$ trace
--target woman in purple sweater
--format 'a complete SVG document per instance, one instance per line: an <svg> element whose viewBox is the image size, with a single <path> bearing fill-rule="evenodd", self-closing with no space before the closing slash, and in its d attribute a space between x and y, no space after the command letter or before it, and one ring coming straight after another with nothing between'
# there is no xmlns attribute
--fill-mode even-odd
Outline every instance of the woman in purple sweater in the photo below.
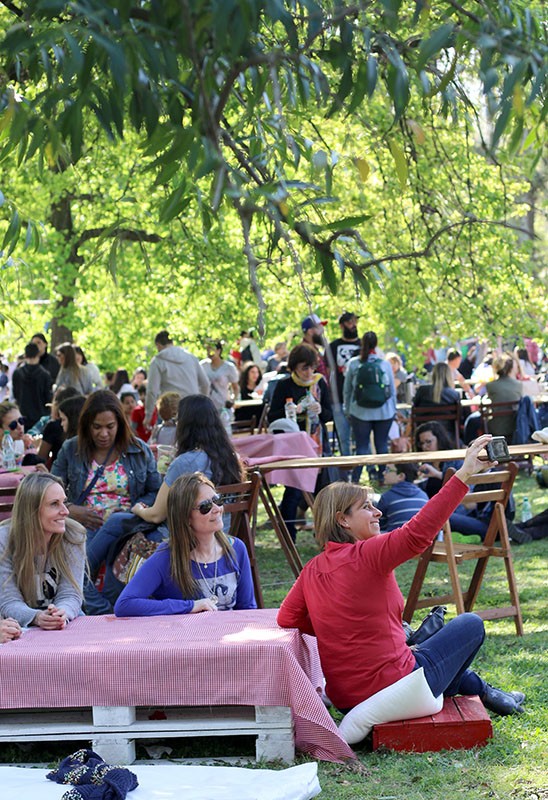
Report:
<svg viewBox="0 0 548 800"><path fill-rule="evenodd" d="M195 613L199 612L256 608L249 558L245 546L241 540L223 534L222 511L222 499L216 493L214 484L200 472L182 474L171 486L167 500L167 519L170 536L168 544L162 546L145 562L123 590L114 607L116 616L146 616Z"/></svg>

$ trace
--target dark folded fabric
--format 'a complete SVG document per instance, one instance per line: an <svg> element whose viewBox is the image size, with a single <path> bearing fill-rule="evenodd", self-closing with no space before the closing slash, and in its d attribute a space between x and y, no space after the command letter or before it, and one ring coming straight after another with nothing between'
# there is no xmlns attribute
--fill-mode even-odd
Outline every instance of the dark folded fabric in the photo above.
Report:
<svg viewBox="0 0 548 800"><path fill-rule="evenodd" d="M136 788L138 784L135 774L123 767L106 764L100 756L90 749L81 749L61 761L58 768L47 774L47 778L60 784L74 784L72 788L63 795L62 800L124 800L128 792Z"/></svg>

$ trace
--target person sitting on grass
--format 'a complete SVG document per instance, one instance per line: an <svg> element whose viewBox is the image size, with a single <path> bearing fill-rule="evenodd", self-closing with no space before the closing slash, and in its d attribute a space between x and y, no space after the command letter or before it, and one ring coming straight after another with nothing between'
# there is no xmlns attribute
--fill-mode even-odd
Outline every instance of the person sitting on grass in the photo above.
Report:
<svg viewBox="0 0 548 800"><path fill-rule="evenodd" d="M489 685L470 667L485 638L484 622L478 615L471 613L458 615L414 650L407 645L402 620L404 602L394 572L398 566L428 549L448 517L466 495L469 483L475 474L496 466L497 462L484 461L480 454L492 437L484 434L468 448L462 466L412 520L396 530L380 535L380 511L369 501L366 487L340 482L330 484L318 494L313 507L315 535L322 552L306 564L280 608L276 621L283 628L294 628L317 638L319 653L326 682L326 694L343 714L421 667L432 696L478 695L486 708L500 715L520 714L525 697L522 692L506 692Z"/></svg>
<svg viewBox="0 0 548 800"><path fill-rule="evenodd" d="M239 539L227 536L223 532L223 500L216 492L214 484L200 472L182 474L174 482L167 497L167 518L170 535L168 543L160 545L156 552L146 560L123 590L114 607L115 616L147 616L192 613L256 608L249 557L244 543Z"/></svg>
<svg viewBox="0 0 548 800"><path fill-rule="evenodd" d="M380 522L382 532L390 531L400 527L411 519L428 501L428 495L418 486L414 482L418 477L418 468L416 463L396 465L392 464L387 465L383 478L384 485L390 487L380 498L376 505L383 515Z"/></svg>

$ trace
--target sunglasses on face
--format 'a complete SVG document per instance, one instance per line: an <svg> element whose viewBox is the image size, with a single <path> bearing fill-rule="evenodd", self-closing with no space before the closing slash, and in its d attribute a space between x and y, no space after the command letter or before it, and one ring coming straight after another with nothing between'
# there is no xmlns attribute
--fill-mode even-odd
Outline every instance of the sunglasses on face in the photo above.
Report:
<svg viewBox="0 0 548 800"><path fill-rule="evenodd" d="M15 431L18 426L19 425L24 426L25 421L25 417L19 417L18 419L14 420L9 423L8 428L13 431Z"/></svg>
<svg viewBox="0 0 548 800"><path fill-rule="evenodd" d="M197 506L193 507L194 510L198 510L201 515L207 515L211 511L214 504L218 507L222 507L224 505L224 501L220 495L215 495L212 497L207 499L200 502Z"/></svg>

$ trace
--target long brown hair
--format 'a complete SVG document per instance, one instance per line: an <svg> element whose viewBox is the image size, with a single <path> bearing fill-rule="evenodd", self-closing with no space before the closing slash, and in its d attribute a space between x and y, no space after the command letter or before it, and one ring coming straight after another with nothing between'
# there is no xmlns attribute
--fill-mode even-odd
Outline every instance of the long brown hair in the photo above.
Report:
<svg viewBox="0 0 548 800"><path fill-rule="evenodd" d="M205 485L215 489L214 485L202 472L182 474L175 480L170 488L167 500L167 525L170 532L169 540L171 576L173 580L179 587L184 597L189 599L201 597L201 588L191 572L191 552L197 544L190 522L191 513L198 497L200 486ZM235 554L228 537L220 530L215 533L215 537L225 555L235 561Z"/></svg>
<svg viewBox="0 0 548 800"><path fill-rule="evenodd" d="M78 443L77 447L78 453L87 464L91 463L95 449L91 431L91 426L96 416L103 412L113 412L117 422L117 430L115 440L115 448L118 454L126 453L131 443L142 449L139 442L134 435L126 419L121 402L110 389L95 391L88 396L80 414L78 425Z"/></svg>
<svg viewBox="0 0 548 800"><path fill-rule="evenodd" d="M313 506L313 514L315 537L322 550L328 542L345 543L353 543L357 540L349 530L340 525L336 515L348 513L352 505L359 501L365 502L368 497L367 489L363 486L344 482L335 482L326 486L318 493Z"/></svg>
<svg viewBox="0 0 548 800"><path fill-rule="evenodd" d="M11 558L15 582L25 601L31 607L36 607L37 602L35 573L35 557L43 550L44 534L40 519L40 510L44 501L45 493L53 483L64 487L63 481L55 476L43 473L33 473L26 476L19 485L16 492L7 545L1 558ZM86 535L83 526L73 520L67 518L64 533L53 534L49 540L47 554L48 560L60 575L66 576L77 591L82 595L82 587L76 580L71 570L66 551L66 544L77 544L85 550Z"/></svg>
<svg viewBox="0 0 548 800"><path fill-rule="evenodd" d="M76 352L74 346L68 342L60 345L56 348L56 353L63 355L64 358L62 368L71 374L74 381L79 381L83 371L76 359Z"/></svg>
<svg viewBox="0 0 548 800"><path fill-rule="evenodd" d="M177 456L192 450L203 450L209 458L212 480L216 485L238 483L243 480L243 468L222 423L220 416L211 399L203 395L188 395L179 402L176 435L176 446Z"/></svg>
<svg viewBox="0 0 548 800"><path fill-rule="evenodd" d="M360 361L366 361L371 352L375 350L378 343L378 339L376 333L372 331L367 331L363 336L361 341L360 350Z"/></svg>

